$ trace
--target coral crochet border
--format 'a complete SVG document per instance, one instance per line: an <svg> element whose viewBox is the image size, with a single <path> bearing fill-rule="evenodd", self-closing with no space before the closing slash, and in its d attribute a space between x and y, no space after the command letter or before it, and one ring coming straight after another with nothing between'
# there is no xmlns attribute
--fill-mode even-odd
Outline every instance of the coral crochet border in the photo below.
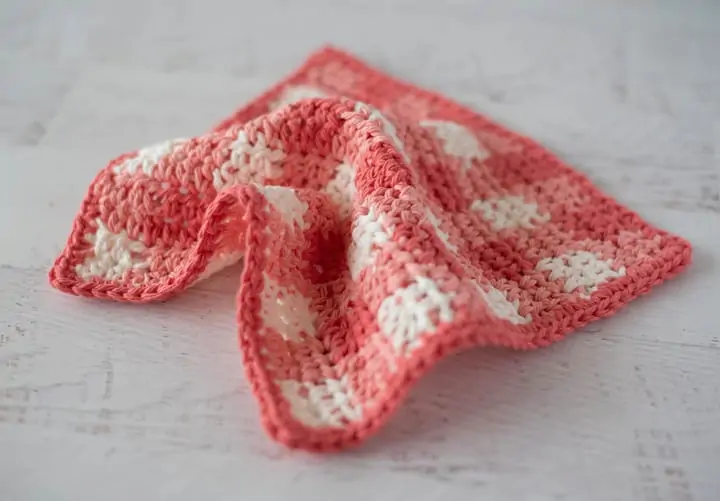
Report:
<svg viewBox="0 0 720 501"><path fill-rule="evenodd" d="M350 422L340 427L312 428L300 422L263 362L262 351L264 347L257 332L260 324L259 299L265 256L263 252L263 228L267 223L262 211L254 210L267 203L255 187L239 187L219 195L209 206L189 261L174 275L159 283L141 285L131 282L121 283L97 279L80 279L76 272L75 253L89 230L86 217L78 217L75 221L65 249L55 262L49 274L50 283L59 290L76 295L124 301L141 302L163 300L192 285L211 258L222 230L220 223L228 207L239 204L245 208L245 265L237 298L239 335L245 370L259 404L264 427L275 440L289 447L318 451L327 451L343 449L360 443L381 427L400 404L412 385L440 359L453 352L474 346L499 346L520 349L534 349L556 342L571 332L593 321L613 314L637 297L683 270L691 262L691 247L685 240L653 228L654 233L667 240L663 260L650 260L634 275L620 276L603 286L601 294L595 294L574 311L551 311L526 326L518 326L515 336L502 336L506 325L490 318L483 323L477 322L482 315L468 315L459 322L440 324L437 331L405 360L403 368L388 379L379 403L364 413L361 420ZM560 172L573 184L601 199L604 209L639 227L651 227L636 214L600 192L587 177L571 168L533 140L521 136L443 96L391 77L338 49L325 47L312 55L298 70L218 124L213 130L219 133L234 129L264 114L285 88L317 78L318 69L330 67L364 81L363 89L347 97L364 102L373 102L373 94L406 96L443 111L444 118L462 124L471 130L485 130L519 148L529 157ZM86 198L80 210L82 216L94 211ZM120 165L133 155L129 154L115 159L107 168ZM104 180L101 173L90 186L89 194Z"/></svg>

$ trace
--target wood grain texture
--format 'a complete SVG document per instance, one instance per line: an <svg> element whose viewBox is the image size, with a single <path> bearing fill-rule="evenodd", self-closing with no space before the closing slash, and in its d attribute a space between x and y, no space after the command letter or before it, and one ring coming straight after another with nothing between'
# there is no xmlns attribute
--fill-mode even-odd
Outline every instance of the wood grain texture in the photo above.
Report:
<svg viewBox="0 0 720 501"><path fill-rule="evenodd" d="M720 4L713 1L583 0L476 2L471 0L370 2L357 0L267 1L258 2L141 0L8 1L0 5L0 232L0 500L250 499L436 500L447 499L627 501L712 501L718 497L720 458L720 271ZM532 353L474 349L444 362L417 386L390 425L361 449L329 457L289 452L270 442L260 429L256 406L243 375L235 336L233 296L240 268L230 269L166 304L144 306L101 303L61 295L48 287L45 272L61 248L88 183L109 158L167 137L197 135L298 65L309 52L327 41L339 45L396 75L444 93L540 141L655 224L685 236L695 245L695 264L687 273L607 320L596 323L555 346ZM271 25L283 35L271 37Z"/></svg>

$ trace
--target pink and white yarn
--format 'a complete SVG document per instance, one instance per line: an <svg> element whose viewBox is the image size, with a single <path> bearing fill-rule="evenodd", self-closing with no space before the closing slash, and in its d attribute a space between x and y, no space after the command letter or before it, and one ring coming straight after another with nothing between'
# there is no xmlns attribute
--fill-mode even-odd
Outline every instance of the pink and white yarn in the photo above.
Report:
<svg viewBox="0 0 720 501"><path fill-rule="evenodd" d="M634 298L682 270L691 260L689 243L654 227L598 190L587 179L536 144L443 97L396 80L333 48L317 51L297 72L202 136L166 142L120 156L101 171L89 189L66 246L49 274L55 288L76 295L135 302L165 300L241 258L244 264L237 301L237 324L246 371L259 403L265 429L276 440L288 446L314 450L336 450L362 441L386 421L413 383L443 356L470 346L498 346L527 349L548 345L587 323L613 313Z"/></svg>

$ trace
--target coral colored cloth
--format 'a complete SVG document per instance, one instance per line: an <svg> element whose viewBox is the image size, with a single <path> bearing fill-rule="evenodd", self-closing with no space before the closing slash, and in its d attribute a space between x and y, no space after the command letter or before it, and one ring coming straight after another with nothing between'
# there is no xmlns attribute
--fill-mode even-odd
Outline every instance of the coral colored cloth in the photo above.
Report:
<svg viewBox="0 0 720 501"><path fill-rule="evenodd" d="M272 438L290 447L318 450L340 449L362 441L381 427L415 381L445 355L470 346L498 346L527 349L548 345L589 322L614 313L625 304L683 269L691 260L689 243L654 227L606 195L542 147L441 96L391 78L337 49L325 48L313 54L299 70L201 137L168 141L117 157L98 173L83 203L66 247L49 273L53 287L72 294L122 301L146 302L168 299L231 263L245 259L237 299L237 323L246 372L259 402L263 425Z"/></svg>

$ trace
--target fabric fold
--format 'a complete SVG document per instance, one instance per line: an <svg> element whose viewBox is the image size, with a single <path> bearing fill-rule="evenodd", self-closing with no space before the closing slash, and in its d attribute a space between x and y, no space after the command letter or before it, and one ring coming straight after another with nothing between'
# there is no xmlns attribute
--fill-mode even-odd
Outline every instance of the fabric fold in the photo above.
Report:
<svg viewBox="0 0 720 501"><path fill-rule="evenodd" d="M142 302L165 300L241 259L244 264L237 297L237 324L245 369L259 403L265 431L286 446L318 451L341 449L361 442L384 424L414 382L446 355L475 345L529 349L548 345L587 323L610 314L684 268L690 261L690 246L684 240L656 228L594 187L587 179L540 146L443 97L396 80L333 48L316 52L298 71L201 137L168 141L120 156L106 165L91 184L66 246L50 272L50 284L66 293L112 300Z"/></svg>

